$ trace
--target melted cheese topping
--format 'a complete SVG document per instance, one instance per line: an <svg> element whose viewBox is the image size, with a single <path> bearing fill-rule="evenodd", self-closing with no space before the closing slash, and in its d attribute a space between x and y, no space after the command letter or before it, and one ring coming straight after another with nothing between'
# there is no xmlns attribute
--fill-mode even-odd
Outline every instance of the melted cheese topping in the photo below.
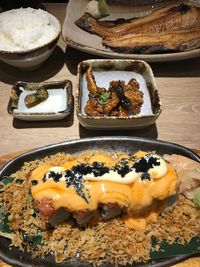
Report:
<svg viewBox="0 0 200 267"><path fill-rule="evenodd" d="M115 182L123 184L131 184L135 182L136 180L140 178L141 174L141 172L136 172L136 170L134 169L130 169L130 170L122 179L122 176L116 171L111 170L107 173L101 176L95 176L94 173L85 175L84 178L84 180L97 181L106 181ZM154 158L158 160L159 164L158 166L154 166L153 168L150 168L148 172L151 178L152 177L154 179L158 179L164 176L167 172L167 164L160 156L156 155L154 155ZM148 155L144 155L144 159L148 161L149 158Z"/></svg>
<svg viewBox="0 0 200 267"><path fill-rule="evenodd" d="M63 207L72 212L77 211L93 211L97 209L100 204L106 204L110 203L117 204L121 207L126 208L127 213L129 216L128 224L130 224L130 217L139 212L150 207L155 200L163 200L177 193L178 179L175 170L171 167L159 156L152 154L156 157L153 167L149 168L147 177L142 178L143 173L139 171L142 167L142 163L145 157L146 162L152 158L145 152L139 152L133 156L137 159L132 163L137 163L136 168L131 167L131 171L122 176L117 171L110 170L101 176L90 173L80 177L82 187L77 187L81 190L77 192L77 188L71 184L68 184L66 174L83 161L82 157L67 162L62 166L58 166L42 165L36 168L31 174L30 179L32 183L31 190L34 200L50 199L54 208L56 209ZM109 168L114 166L121 158L113 158L105 153L105 155L100 155L98 158L98 154L91 157L87 163L91 164L95 162L107 164ZM74 177L74 184L78 181L79 177ZM51 177L51 172L58 176ZM145 223L140 222L141 225ZM74 174L72 172L68 174Z"/></svg>

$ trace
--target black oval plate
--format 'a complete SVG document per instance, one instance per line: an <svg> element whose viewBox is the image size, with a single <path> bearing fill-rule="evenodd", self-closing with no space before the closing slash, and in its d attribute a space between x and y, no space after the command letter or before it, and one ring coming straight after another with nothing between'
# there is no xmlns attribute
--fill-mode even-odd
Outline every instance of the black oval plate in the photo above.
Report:
<svg viewBox="0 0 200 267"><path fill-rule="evenodd" d="M174 153L179 154L200 162L200 157L188 148L172 143L162 141L143 138L131 137L97 137L93 138L90 138L68 141L43 147L26 153L15 158L5 165L0 172L0 178L4 176L8 176L21 168L25 162L43 158L49 155L55 154L59 152L72 153L79 153L86 150L95 150L100 149L108 151L120 150L129 153L133 153L138 150L155 151L162 155L166 153L170 154ZM17 248L9 248L10 242L7 238L0 237L0 258L11 265L23 267L31 267L35 266L40 267L67 267L71 266L80 267L87 267L92 266L91 264L79 262L76 260L72 260L65 262L59 264L55 263L53 255L50 255L44 258L40 258L32 259L29 253L19 251ZM133 265L139 267L160 267L169 266L189 257L191 255L180 255L175 257L156 260L146 263L141 263ZM110 264L105 264L101 267L108 267L113 266Z"/></svg>

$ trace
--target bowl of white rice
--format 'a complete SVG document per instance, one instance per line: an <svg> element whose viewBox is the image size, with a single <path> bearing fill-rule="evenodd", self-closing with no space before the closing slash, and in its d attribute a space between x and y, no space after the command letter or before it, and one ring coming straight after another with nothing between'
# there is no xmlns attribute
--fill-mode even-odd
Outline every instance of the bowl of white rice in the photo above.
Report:
<svg viewBox="0 0 200 267"><path fill-rule="evenodd" d="M52 53L58 41L61 31L61 26L57 18L45 11L40 9L26 8L20 8L0 13L0 60L10 65L26 70L30 70L38 68Z"/></svg>

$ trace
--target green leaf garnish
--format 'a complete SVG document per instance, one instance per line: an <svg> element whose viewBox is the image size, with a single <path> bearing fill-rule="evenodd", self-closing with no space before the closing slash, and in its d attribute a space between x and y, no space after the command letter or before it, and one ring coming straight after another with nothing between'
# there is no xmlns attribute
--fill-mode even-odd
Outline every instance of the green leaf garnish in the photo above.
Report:
<svg viewBox="0 0 200 267"><path fill-rule="evenodd" d="M105 105L108 101L110 94L110 92L105 92L101 94L99 100L100 104Z"/></svg>
<svg viewBox="0 0 200 267"><path fill-rule="evenodd" d="M200 209L200 190L199 188L198 192L196 192L193 198L193 201L196 206L196 207Z"/></svg>
<svg viewBox="0 0 200 267"><path fill-rule="evenodd" d="M7 176L3 177L2 178L0 181L1 182L5 185L6 185L14 181L14 178L12 177L5 177Z"/></svg>
<svg viewBox="0 0 200 267"><path fill-rule="evenodd" d="M152 248L150 252L150 255L151 259L156 259L168 257L172 257L180 255L186 254L190 255L195 254L200 252L200 245L199 247L200 241L200 237L199 236L192 238L189 242L183 245L183 244L178 243L178 240L176 241L172 244L170 244L166 241L165 240L161 242L159 250L156 250L155 248L157 244L157 239L156 241L155 237L152 237Z"/></svg>
<svg viewBox="0 0 200 267"><path fill-rule="evenodd" d="M0 208L0 231L4 233L11 233L12 231L10 230L8 217L9 215L4 213Z"/></svg>
<svg viewBox="0 0 200 267"><path fill-rule="evenodd" d="M1 178L0 181L2 183L3 183L3 185L2 185L0 185L0 189L4 188L3 187L3 186L4 185L6 185L13 182L15 178L11 177L10 177L5 176ZM18 184L22 184L24 180L20 179L16 179L15 182Z"/></svg>
<svg viewBox="0 0 200 267"><path fill-rule="evenodd" d="M110 12L109 7L107 4L106 0L99 0L98 2L98 6L99 12L100 12L102 16L106 16L109 15Z"/></svg>
<svg viewBox="0 0 200 267"><path fill-rule="evenodd" d="M21 179L16 179L15 183L16 182L17 184L21 184L25 181Z"/></svg>
<svg viewBox="0 0 200 267"><path fill-rule="evenodd" d="M26 232L22 232L22 234L24 241L31 243L37 244L41 244L42 242L42 232L39 230L37 234L38 235L32 236L28 235Z"/></svg>

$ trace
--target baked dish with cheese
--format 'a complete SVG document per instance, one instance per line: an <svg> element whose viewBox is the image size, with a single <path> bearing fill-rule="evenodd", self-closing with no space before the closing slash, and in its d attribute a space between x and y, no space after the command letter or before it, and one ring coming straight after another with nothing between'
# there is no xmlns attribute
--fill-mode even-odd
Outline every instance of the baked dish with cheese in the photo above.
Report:
<svg viewBox="0 0 200 267"><path fill-rule="evenodd" d="M176 195L178 186L178 178L174 169L168 165L162 157L154 153L148 153L141 151L133 155L118 155L114 157L104 152L94 154L86 160L83 155L57 166L53 166L46 164L41 165L31 172L29 179L31 183L31 191L35 205L39 210L42 217L53 225L64 220L68 219L71 213L78 224L84 224L90 221L96 214L98 207L103 218L106 219L120 215L125 214L127 224L138 222L139 218L143 219L149 216L152 212L156 213L166 204L168 200ZM144 227L144 225L139 225L139 227ZM137 218L136 222L133 221Z"/></svg>
<svg viewBox="0 0 200 267"><path fill-rule="evenodd" d="M184 192L179 191L181 180L172 156L162 156L155 152L145 151L139 151L133 154L128 154L119 151L107 152L103 150L95 151L90 150L79 154L72 154L58 153L40 160L25 163L21 169L8 177L3 177L0 182L0 200L1 206L0 235L10 239L13 246L31 253L35 257L41 257L54 253L56 263L62 262L70 259L77 258L82 262L92 263L94 265L99 265L107 263L126 265L136 262L144 262L150 260L150 252L152 245L152 235L157 241L157 250L162 240L172 243L179 239L180 244L185 244L195 237L200 235L200 214L199 210L192 201L184 196ZM199 163L195 161L195 168L199 169ZM194 186L196 191L200 184Z"/></svg>

